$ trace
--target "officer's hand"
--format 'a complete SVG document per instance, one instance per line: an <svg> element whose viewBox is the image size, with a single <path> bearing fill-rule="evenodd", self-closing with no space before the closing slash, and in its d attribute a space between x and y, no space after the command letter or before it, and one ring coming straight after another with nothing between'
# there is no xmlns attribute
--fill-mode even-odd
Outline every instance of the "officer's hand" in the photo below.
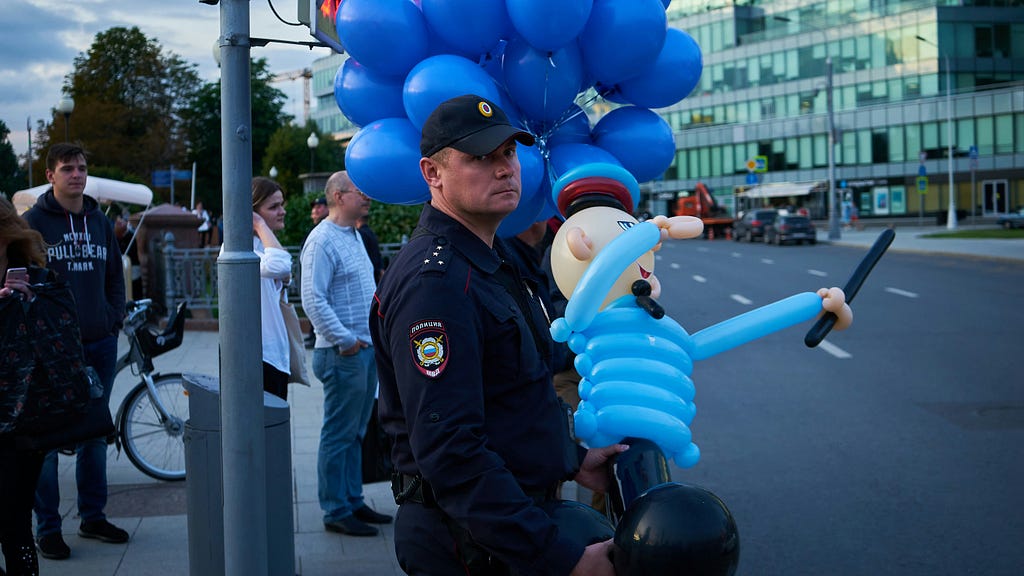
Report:
<svg viewBox="0 0 1024 576"><path fill-rule="evenodd" d="M569 576L615 576L614 566L611 561L610 555L613 541L610 539L603 542L592 544L586 547L583 555L574 568Z"/></svg>
<svg viewBox="0 0 1024 576"><path fill-rule="evenodd" d="M630 446L623 444L615 444L606 447L588 450L579 471L574 479L579 484L596 492L607 492L608 484L607 466L610 459L616 455L628 450Z"/></svg>

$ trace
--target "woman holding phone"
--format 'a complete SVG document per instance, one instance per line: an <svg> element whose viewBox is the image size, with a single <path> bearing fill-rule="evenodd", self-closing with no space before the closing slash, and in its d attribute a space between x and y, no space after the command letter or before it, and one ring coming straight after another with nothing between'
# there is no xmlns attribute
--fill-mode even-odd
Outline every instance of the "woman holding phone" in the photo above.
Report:
<svg viewBox="0 0 1024 576"><path fill-rule="evenodd" d="M38 576L38 560L32 530L31 515L37 481L45 454L41 452L16 450L14 430L20 409L25 400L24 389L19 393L16 386L0 386L0 543L9 576L19 575ZM32 280L38 283L48 280L49 271L45 269L46 257L42 236L19 217L13 205L0 196L0 270L3 274L3 285L0 289L0 299L17 298L31 306L36 299L31 287ZM10 330L0 330L0 350L6 349L7 340L16 337ZM6 373L0 373L0 381L9 382L15 378Z"/></svg>

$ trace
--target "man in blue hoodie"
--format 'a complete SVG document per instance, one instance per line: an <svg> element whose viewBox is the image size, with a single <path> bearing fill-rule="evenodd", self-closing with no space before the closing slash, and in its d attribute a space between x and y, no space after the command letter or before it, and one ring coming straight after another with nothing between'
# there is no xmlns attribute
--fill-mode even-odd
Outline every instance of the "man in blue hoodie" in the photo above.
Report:
<svg viewBox="0 0 1024 576"><path fill-rule="evenodd" d="M64 143L53 144L48 153L46 176L52 186L24 216L30 226L41 233L47 246L47 265L68 283L76 301L85 360L98 374L104 386L104 398L109 401L115 375L118 335L125 313L125 288L119 247L112 223L100 210L96 200L84 194L87 177L86 153L80 146ZM77 451L77 501L80 518L79 536L114 543L127 542L129 534L107 521L104 512L107 499L106 458L107 449L105 439L100 438L80 444ZM45 458L36 493L37 542L41 555L50 559L67 559L71 551L62 538L56 452L50 452Z"/></svg>

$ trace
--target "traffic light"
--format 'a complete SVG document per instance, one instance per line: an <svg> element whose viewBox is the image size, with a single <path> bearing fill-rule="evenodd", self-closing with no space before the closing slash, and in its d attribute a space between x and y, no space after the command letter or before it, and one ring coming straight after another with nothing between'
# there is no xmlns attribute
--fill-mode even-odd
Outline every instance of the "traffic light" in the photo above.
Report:
<svg viewBox="0 0 1024 576"><path fill-rule="evenodd" d="M332 48L335 52L344 53L344 49L337 34L335 20L342 0L298 0L298 20L309 27L311 36L317 39Z"/></svg>

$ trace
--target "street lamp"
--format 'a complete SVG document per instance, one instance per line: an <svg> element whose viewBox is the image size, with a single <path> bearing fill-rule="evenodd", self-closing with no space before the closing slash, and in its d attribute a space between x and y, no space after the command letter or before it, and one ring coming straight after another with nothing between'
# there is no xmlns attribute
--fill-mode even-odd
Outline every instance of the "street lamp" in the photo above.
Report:
<svg viewBox="0 0 1024 576"><path fill-rule="evenodd" d="M935 47L943 56L946 68L946 97L947 119L947 152L948 186L949 190L948 195L947 229L953 230L957 228L956 203L954 191L953 139L951 93L952 88L950 63L948 53L944 51L935 43L917 34L916 38L920 41Z"/></svg>
<svg viewBox="0 0 1024 576"><path fill-rule="evenodd" d="M306 141L307 145L310 150L310 173L314 172L314 150L318 147L319 143L319 138L315 132L311 132L309 136Z"/></svg>
<svg viewBox="0 0 1024 576"><path fill-rule="evenodd" d="M59 112L64 116L65 122L65 142L70 142L69 133L69 125L70 117L74 109L75 104L70 95L65 92L58 103L56 109Z"/></svg>
<svg viewBox="0 0 1024 576"><path fill-rule="evenodd" d="M270 178L275 180L278 175L278 171L276 167L277 166L272 166L269 171L268 173Z"/></svg>
<svg viewBox="0 0 1024 576"><path fill-rule="evenodd" d="M800 23L822 33L826 54L825 64L826 68L826 97L828 132L827 139L828 187L828 217L829 221L828 234L829 240L841 240L841 229L839 221L839 215L836 204L835 156L835 134L833 88L833 64L826 31L816 26ZM790 18L783 16L773 16L775 20L783 22L793 22Z"/></svg>

